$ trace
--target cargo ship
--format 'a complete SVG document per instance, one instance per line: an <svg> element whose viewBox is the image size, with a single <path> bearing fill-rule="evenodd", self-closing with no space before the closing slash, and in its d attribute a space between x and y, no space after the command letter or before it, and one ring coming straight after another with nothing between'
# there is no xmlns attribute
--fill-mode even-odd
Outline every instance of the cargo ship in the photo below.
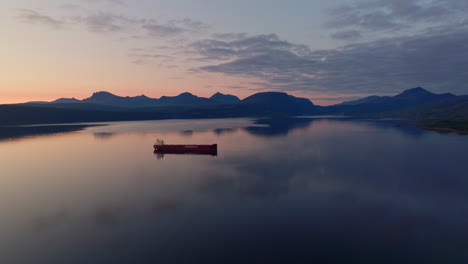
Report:
<svg viewBox="0 0 468 264"><path fill-rule="evenodd" d="M202 154L217 155L217 144L205 145L199 145L169 144L165 144L163 140L158 139L154 145L154 151L158 153L179 154Z"/></svg>

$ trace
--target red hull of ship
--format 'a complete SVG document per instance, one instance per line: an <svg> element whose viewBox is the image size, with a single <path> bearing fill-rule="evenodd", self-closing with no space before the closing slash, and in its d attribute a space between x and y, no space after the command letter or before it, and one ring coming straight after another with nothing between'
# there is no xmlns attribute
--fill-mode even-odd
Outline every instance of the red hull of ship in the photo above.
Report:
<svg viewBox="0 0 468 264"><path fill-rule="evenodd" d="M214 145L154 145L154 148L155 152L166 153L188 153L205 154L209 154L216 155L217 153L217 144L212 144Z"/></svg>

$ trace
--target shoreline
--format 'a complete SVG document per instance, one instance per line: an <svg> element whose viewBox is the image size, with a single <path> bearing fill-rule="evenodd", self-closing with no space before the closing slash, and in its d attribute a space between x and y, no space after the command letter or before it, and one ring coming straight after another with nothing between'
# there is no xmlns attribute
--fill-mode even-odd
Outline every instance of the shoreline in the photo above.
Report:
<svg viewBox="0 0 468 264"><path fill-rule="evenodd" d="M17 139L34 136L45 135L74 132L83 130L89 127L102 126L106 124L99 124L93 125L85 124L79 125L54 125L42 125L20 126L0 126L0 141L6 140Z"/></svg>
<svg viewBox="0 0 468 264"><path fill-rule="evenodd" d="M430 119L428 120L421 120L421 121L417 123L420 128L429 130L436 131L443 133L455 133L461 135L468 135L468 121L466 120L454 119Z"/></svg>

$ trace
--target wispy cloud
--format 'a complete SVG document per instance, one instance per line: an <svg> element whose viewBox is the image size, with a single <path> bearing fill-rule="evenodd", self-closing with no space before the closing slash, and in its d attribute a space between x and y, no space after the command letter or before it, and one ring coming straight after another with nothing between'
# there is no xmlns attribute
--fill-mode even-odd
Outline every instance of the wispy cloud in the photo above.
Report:
<svg viewBox="0 0 468 264"><path fill-rule="evenodd" d="M210 27L209 25L203 22L196 20L188 18L184 18L182 19L177 19L169 21L169 24L177 26L184 28L188 31L193 32L201 32L209 29Z"/></svg>
<svg viewBox="0 0 468 264"><path fill-rule="evenodd" d="M113 32L122 31L130 28L140 24L142 21L138 19L133 18L120 14L116 14L108 12L101 12L92 13L82 17L74 17L74 20L79 23L86 25L89 31L94 32Z"/></svg>
<svg viewBox="0 0 468 264"><path fill-rule="evenodd" d="M19 19L27 23L42 25L56 29L62 28L65 24L66 22L63 20L54 18L45 14L39 12L39 11L28 9L18 9L19 13L18 15Z"/></svg>
<svg viewBox="0 0 468 264"><path fill-rule="evenodd" d="M384 32L385 34L418 30L429 25L447 25L458 20L463 17L468 9L468 4L463 0L435 0L431 1L417 0L362 0L349 4L338 6L329 11L329 18L325 21L324 25L331 29L336 29L341 31L332 34L332 38L348 41L358 41L363 33L373 33Z"/></svg>
<svg viewBox="0 0 468 264"><path fill-rule="evenodd" d="M246 34L225 34L221 35L214 35L218 38L209 39L205 39L192 43L189 48L194 51L194 53L200 56L199 60L221 60L241 58L247 58L252 56L261 55L270 52L288 51L294 54L307 54L311 52L309 48L305 45L295 44L282 40L275 34L249 36Z"/></svg>
<svg viewBox="0 0 468 264"><path fill-rule="evenodd" d="M203 22L187 18L179 19L171 20L165 23L162 23L155 20L152 20L142 24L142 28L146 30L146 32L149 36L156 37L170 37L177 36L181 35L185 33L193 33L191 32L200 33L210 27Z"/></svg>
<svg viewBox="0 0 468 264"><path fill-rule="evenodd" d="M150 64L157 61L159 66L173 66L168 64L172 64L175 59L175 57L170 55L153 53L151 51L141 50L133 50L135 51L128 54L128 55L133 58L134 58L133 62L136 64L142 65L146 65Z"/></svg>
<svg viewBox="0 0 468 264"><path fill-rule="evenodd" d="M142 25L142 28L144 28L149 36L158 37L167 37L179 35L187 31L186 29L173 25L166 25L158 24L154 22Z"/></svg>
<svg viewBox="0 0 468 264"><path fill-rule="evenodd" d="M347 41L355 41L361 38L362 37L361 33L357 30L345 30L347 31L343 31L337 32L331 35L332 38L335 39Z"/></svg>
<svg viewBox="0 0 468 264"><path fill-rule="evenodd" d="M79 0L85 3L93 3L91 4L103 3L112 5L116 5L121 6L126 5L126 1L124 0Z"/></svg>
<svg viewBox="0 0 468 264"><path fill-rule="evenodd" d="M136 36L140 38L148 37L167 38L179 37L185 34L194 32L199 33L210 27L203 22L187 18L181 19L176 19L165 21L159 21L153 18L135 17L120 13L115 13L111 11L92 11L77 5L63 5L59 7L64 10L76 11L78 14L70 12L70 14L66 15L59 19L32 9L19 9L19 18L25 22L39 24L55 28L60 28L67 23L84 26L88 31L96 33L108 33L127 32L129 37ZM87 2L93 2L90 0L84 0Z"/></svg>

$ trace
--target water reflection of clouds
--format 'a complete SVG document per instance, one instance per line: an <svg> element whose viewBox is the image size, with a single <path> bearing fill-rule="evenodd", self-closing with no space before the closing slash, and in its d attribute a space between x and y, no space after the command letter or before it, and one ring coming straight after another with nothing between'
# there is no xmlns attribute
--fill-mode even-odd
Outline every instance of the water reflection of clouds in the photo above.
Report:
<svg viewBox="0 0 468 264"><path fill-rule="evenodd" d="M102 235L99 230L109 227L118 234L99 246L103 252L121 252L108 258L113 262L126 261L121 258L126 253L134 262L153 263L157 258L162 262L182 263L193 262L246 263L258 257L264 262L299 263L402 263L409 258L414 263L447 261L447 256L451 256L450 263L463 263L458 260L468 257L464 250L468 244L466 219L468 215L466 186L468 181L461 172L467 167L461 162L464 149L459 147L458 137L422 137L416 140L391 124L362 121L309 119L311 120L290 120L268 125L261 133L253 134L240 128L219 133L224 153L217 159L189 156L177 156L158 163L152 155L147 164L140 155L134 165L145 170L141 175L149 175L144 182L137 182L135 177L121 178L117 169L115 177L103 179L119 181L132 179L136 182L124 183L123 198L117 202L92 206L80 214L81 220L70 222L70 229L90 222L98 228L84 235L91 237ZM77 215L65 217L60 212L38 218L39 229L50 230L62 226ZM94 260L98 257L99 249L81 256ZM77 249L87 249L88 245L75 243ZM247 142L234 151L239 139ZM116 193L109 191L101 194L116 197ZM115 139L131 141L129 136ZM454 154L450 158L439 153ZM281 135L272 139L269 135ZM198 137L195 130L192 137Z"/></svg>

